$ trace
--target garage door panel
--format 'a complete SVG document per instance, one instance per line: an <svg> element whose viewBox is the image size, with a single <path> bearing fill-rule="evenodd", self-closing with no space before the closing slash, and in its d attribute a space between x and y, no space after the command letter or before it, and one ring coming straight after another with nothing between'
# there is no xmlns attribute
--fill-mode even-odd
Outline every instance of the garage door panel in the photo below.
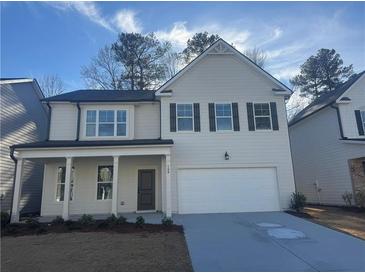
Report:
<svg viewBox="0 0 365 274"><path fill-rule="evenodd" d="M179 213L214 213L237 212L264 211L274 211L279 210L278 193L276 179L276 172L274 168L223 168L221 169L187 169L178 171Z"/></svg>

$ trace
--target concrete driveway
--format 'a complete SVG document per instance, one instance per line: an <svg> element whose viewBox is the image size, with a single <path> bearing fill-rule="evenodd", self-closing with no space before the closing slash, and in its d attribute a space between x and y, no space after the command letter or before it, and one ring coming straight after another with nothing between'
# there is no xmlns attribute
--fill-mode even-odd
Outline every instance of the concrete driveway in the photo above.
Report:
<svg viewBox="0 0 365 274"><path fill-rule="evenodd" d="M263 213L242 213L174 215L174 221L184 226L186 239L194 270L199 271L365 271L365 241L353 237L287 214L282 212L265 212Z"/></svg>

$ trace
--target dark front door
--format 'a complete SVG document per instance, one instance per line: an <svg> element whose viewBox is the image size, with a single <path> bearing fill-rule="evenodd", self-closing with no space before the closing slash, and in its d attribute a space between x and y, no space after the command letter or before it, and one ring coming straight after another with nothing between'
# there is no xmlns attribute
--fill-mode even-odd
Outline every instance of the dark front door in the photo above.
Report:
<svg viewBox="0 0 365 274"><path fill-rule="evenodd" d="M138 210L154 210L155 208L155 170L138 170Z"/></svg>

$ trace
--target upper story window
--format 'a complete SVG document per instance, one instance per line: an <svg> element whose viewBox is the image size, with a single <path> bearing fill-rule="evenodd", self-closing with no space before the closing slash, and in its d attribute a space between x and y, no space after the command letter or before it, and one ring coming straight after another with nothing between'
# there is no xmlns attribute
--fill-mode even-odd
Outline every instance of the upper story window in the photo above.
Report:
<svg viewBox="0 0 365 274"><path fill-rule="evenodd" d="M361 111L360 113L361 113L362 124L363 126L364 132L365 130L365 111Z"/></svg>
<svg viewBox="0 0 365 274"><path fill-rule="evenodd" d="M216 124L217 130L232 130L232 105L230 104L215 104Z"/></svg>
<svg viewBox="0 0 365 274"><path fill-rule="evenodd" d="M269 103L255 103L254 106L254 115L255 129L258 130L270 130L271 128L271 116L270 107Z"/></svg>
<svg viewBox="0 0 365 274"><path fill-rule="evenodd" d="M127 110L87 110L86 115L86 137L105 137L110 136L108 137L119 136L127 136Z"/></svg>
<svg viewBox="0 0 365 274"><path fill-rule="evenodd" d="M177 130L180 131L193 131L193 108L192 104L178 104L177 103L176 108L177 116L176 114L177 123Z"/></svg>

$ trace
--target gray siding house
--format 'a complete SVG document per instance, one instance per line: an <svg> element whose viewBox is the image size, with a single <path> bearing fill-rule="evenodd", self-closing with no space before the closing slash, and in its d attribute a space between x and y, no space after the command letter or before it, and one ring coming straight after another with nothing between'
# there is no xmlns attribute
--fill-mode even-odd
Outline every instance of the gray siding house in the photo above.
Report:
<svg viewBox="0 0 365 274"><path fill-rule="evenodd" d="M365 193L365 70L349 80L331 94L322 96L296 115L289 123L289 131L296 186L297 190L305 195L310 203L334 205L344 205L342 195L346 192L352 193L354 198L359 191Z"/></svg>
<svg viewBox="0 0 365 274"><path fill-rule="evenodd" d="M15 162L10 156L10 146L21 143L38 141L47 139L48 135L47 127L48 123L48 108L39 101L44 98L44 96L36 80L24 78L1 78L0 83L1 111L0 117L1 127L1 139L0 143L1 147L0 184L0 191L1 211L8 212L11 210L15 167ZM43 174L43 164L35 160L28 160L24 162L24 175L22 179L23 185L22 194L20 202L20 209L22 213L32 213L39 212L41 201Z"/></svg>

